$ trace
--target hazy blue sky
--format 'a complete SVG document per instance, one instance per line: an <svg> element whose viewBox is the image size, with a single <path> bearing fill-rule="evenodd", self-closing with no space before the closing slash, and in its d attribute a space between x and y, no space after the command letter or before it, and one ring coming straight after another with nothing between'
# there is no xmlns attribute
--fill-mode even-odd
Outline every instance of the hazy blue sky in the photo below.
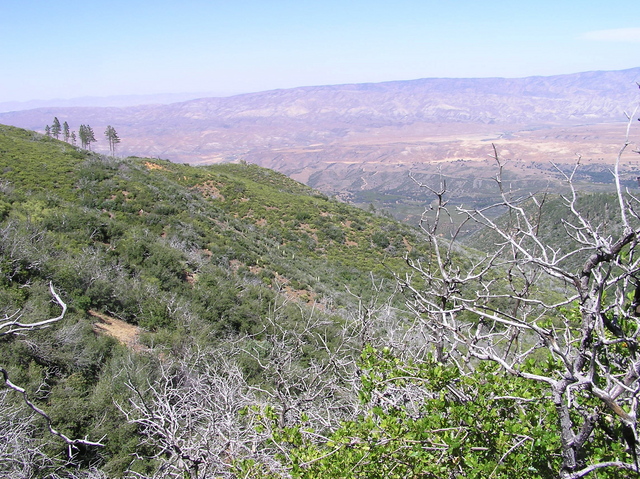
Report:
<svg viewBox="0 0 640 479"><path fill-rule="evenodd" d="M570 73L592 70L616 70L640 66L640 1L583 1L415 0L231 0L225 1L171 0L86 0L78 1L0 0L0 101L136 94L195 92L237 93L309 85L374 82L432 77L516 77Z"/></svg>

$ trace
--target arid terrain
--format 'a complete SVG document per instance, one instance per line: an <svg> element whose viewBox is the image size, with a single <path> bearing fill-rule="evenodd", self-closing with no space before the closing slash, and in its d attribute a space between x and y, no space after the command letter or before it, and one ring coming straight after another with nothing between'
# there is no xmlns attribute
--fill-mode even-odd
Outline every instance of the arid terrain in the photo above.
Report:
<svg viewBox="0 0 640 479"><path fill-rule="evenodd" d="M193 164L244 161L275 169L320 190L360 204L372 204L391 209L399 219L416 214L416 208L403 212L402 205L425 202L408 173L434 183L441 175L450 178L449 186L464 201L484 195L486 180L496 174L493 144L501 158L508 161L506 168L515 189L560 185L561 176L553 164L574 164L579 157L585 168L584 183L588 188L608 183L608 170L625 140L626 116L637 104L640 68L621 71L591 72L550 77L463 79L427 79L384 83L309 87L255 93L223 98L205 98L167 105L154 105L120 108L45 108L0 114L0 122L40 131L56 117L76 131L80 124L91 124L99 138L95 150L108 153L107 143L102 134L107 125L115 127L122 140L116 154L156 157ZM634 183L640 158L630 147L624 157L625 182Z"/></svg>

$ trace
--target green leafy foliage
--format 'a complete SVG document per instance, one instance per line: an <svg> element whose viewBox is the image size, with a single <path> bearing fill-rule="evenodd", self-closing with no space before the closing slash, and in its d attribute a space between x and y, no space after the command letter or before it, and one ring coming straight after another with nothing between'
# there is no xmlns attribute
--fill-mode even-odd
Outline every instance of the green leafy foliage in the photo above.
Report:
<svg viewBox="0 0 640 479"><path fill-rule="evenodd" d="M308 446L294 452L296 477L430 477L516 478L553 477L557 460L559 443L556 434L547 427L555 421L553 406L543 392L522 381L514 381L497 372L495 368L481 367L470 376L460 376L459 370L439 364L432 359L416 364L404 364L387 352L378 352L370 349L364 352L361 397L369 410L357 421L347 423L320 447ZM403 387L409 395L412 386L424 391L416 405L387 407L381 399L389 387ZM515 397L523 397L531 402L516 404ZM335 451L322 460L327 451Z"/></svg>
<svg viewBox="0 0 640 479"><path fill-rule="evenodd" d="M52 417L54 426L74 437L104 438L104 449L81 451L74 459L75 469L96 465L112 478L134 473L153 476L165 458L124 415L132 396L152 406L151 386L155 385L162 361L209 348L233 353L250 390L261 391L247 415L260 417L256 428L268 439L254 447L274 450L281 469L278 473L249 454L227 461L238 477L315 477L555 478L560 458L556 410L545 386L502 374L494 367L474 363L465 374L430 357L423 361L401 359L392 351L363 346L364 339L337 358L326 357L345 342L341 328L377 294L393 296L393 271L402 276L408 271L404 256L428 264L429 253L415 230L387 218L350 207L275 172L245 163L195 167L153 159L104 157L26 130L0 126L0 315L20 311L26 321L58 314L46 291L51 280L71 308L63 324L23 337L0 338L0 363ZM274 324L300 341L287 371L306 371L310 366L359 357L358 417L346 415L340 426L311 427L303 414L290 423L267 402L283 393L279 368L264 365L279 358ZM606 417L584 453L590 460L629 460L614 419ZM96 331L98 313L141 328L135 346L123 344ZM64 457L66 446L47 435L41 423L28 434L53 457ZM557 363L542 354L526 364L527 371L553 374ZM389 300L402 327L402 298ZM578 393L574 401L587 411L597 406ZM542 317L539 325L551 328L555 317ZM491 271L499 289L502 271ZM570 318L576 313L570 308L557 314ZM619 343L621 354L631 355L627 345ZM272 319L275 305L281 305L276 322ZM601 469L597 477L616 477ZM12 407L21 401L7 394Z"/></svg>
<svg viewBox="0 0 640 479"><path fill-rule="evenodd" d="M561 462L561 449L556 411L552 399L544 385L507 375L496 366L488 363L479 364L472 372L463 375L457 367L443 365L430 357L418 362L401 360L386 349L376 350L369 346L362 352L360 396L364 410L357 419L346 421L319 442L317 433L301 425L280 429L273 436L282 449L281 459L288 465L291 476L297 478L458 478L555 478ZM623 443L613 425L608 428L610 434L598 432L589 446L588 456L591 461L616 460L626 455ZM267 477L264 471L252 472L256 465L243 463L237 466L251 477ZM618 477L616 472L600 471L598 477ZM392 403L387 399L398 396L400 390L404 401ZM267 410L263 420L276 420ZM553 362L548 362L545 372L553 371Z"/></svg>
<svg viewBox="0 0 640 479"><path fill-rule="evenodd" d="M345 289L369 294L372 270L378 278L391 276L382 261L403 267L402 254L418 242L416 233L406 226L397 227L399 248L393 255L385 246L372 246L371 238L377 229L389 229L392 222L332 200L282 175L253 165L219 165L197 168L160 160L107 158L32 132L0 125L0 283L1 312L8 314L20 309L26 321L51 315L46 286L50 280L71 308L63 324L29 336L5 338L0 345L0 363L7 366L16 382L23 384L39 405L49 411L56 427L70 436L99 438L107 433L106 448L77 456L78 465L98 464L116 478L131 465L131 453L144 451L137 433L114 404L128 402L127 380L117 365L130 360L152 377L155 365L108 336L96 335L94 313L105 314L142 328L140 347L163 348L164 354L180 354L180 350L221 345L227 338L251 335L258 341L265 332L265 321L276 302L292 303L282 310L282 320L294 330L302 310L317 308L324 333L344 319L343 310L355 302ZM51 456L63 455L66 449L41 428L37 439L50 443ZM246 359L243 366L253 381L267 381L255 363ZM153 468L153 460L135 463L140 472ZM309 361L315 352L306 350L304 360Z"/></svg>

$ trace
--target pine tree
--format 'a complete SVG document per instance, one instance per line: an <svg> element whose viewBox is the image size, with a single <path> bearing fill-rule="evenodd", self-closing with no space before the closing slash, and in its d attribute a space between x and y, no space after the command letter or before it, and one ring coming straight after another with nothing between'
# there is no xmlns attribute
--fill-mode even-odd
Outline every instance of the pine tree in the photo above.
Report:
<svg viewBox="0 0 640 479"><path fill-rule="evenodd" d="M71 133L70 139L71 137L71 143L74 147L75 146L77 142L77 138L76 133L77 132L73 131Z"/></svg>
<svg viewBox="0 0 640 479"><path fill-rule="evenodd" d="M109 125L105 131L105 135L108 140L109 144L109 148L112 157L115 153L115 148L117 144L121 141L117 134L116 130L110 125Z"/></svg>
<svg viewBox="0 0 640 479"><path fill-rule="evenodd" d="M91 143L95 142L97 141L93 130L89 125L86 125L87 135L87 147L90 151L91 147Z"/></svg>
<svg viewBox="0 0 640 479"><path fill-rule="evenodd" d="M69 142L70 135L70 131L68 123L65 121L63 124L63 137L65 142Z"/></svg>
<svg viewBox="0 0 640 479"><path fill-rule="evenodd" d="M81 143L81 148L91 149L91 143L96 142L95 134L92 128L88 125L80 125L79 130L79 135Z"/></svg>
<svg viewBox="0 0 640 479"><path fill-rule="evenodd" d="M61 131L61 125L57 117L54 117L54 119L51 128L51 132L52 136L58 139Z"/></svg>
<svg viewBox="0 0 640 479"><path fill-rule="evenodd" d="M48 125L46 125L45 128L45 133L47 137L50 137L51 135L51 127Z"/></svg>
<svg viewBox="0 0 640 479"><path fill-rule="evenodd" d="M83 124L81 124L79 128L79 135L81 146L81 148L86 148L87 146L87 140L86 142L87 134L87 127Z"/></svg>

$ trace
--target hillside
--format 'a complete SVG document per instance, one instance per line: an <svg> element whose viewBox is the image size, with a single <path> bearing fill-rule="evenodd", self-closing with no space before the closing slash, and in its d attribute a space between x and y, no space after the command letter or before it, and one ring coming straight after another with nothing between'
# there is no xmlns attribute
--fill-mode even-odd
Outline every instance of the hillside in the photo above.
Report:
<svg viewBox="0 0 640 479"><path fill-rule="evenodd" d="M0 117L6 122L40 130L57 111L59 118L77 123L83 120L93 124L101 131L108 124L119 125L127 141L124 153L128 153L134 138L164 137L166 143L174 142L185 133L203 133L207 136L194 143L195 135L183 140L185 149L160 149L161 155L176 161L209 161L221 158L206 155L207 150L223 152L235 148L246 153L256 149L277 149L295 146L323 145L360 132L381 130L387 127L404 127L419 123L435 125L460 123L469 124L526 125L530 128L555 125L568 126L622 121L624 109L636 98L631 88L640 74L640 68L615 72L589 72L548 77L460 79L426 79L380 83L306 87L247 94L221 98L205 98L167 105L154 105L123 108L48 108L2 113Z"/></svg>
<svg viewBox="0 0 640 479"><path fill-rule="evenodd" d="M420 211L413 202L419 193L407 178L409 170L436 180L441 171L460 184L491 178L492 142L504 158L515 160L509 167L517 180L526 183L534 179L558 185L558 177L548 162L573 163L577 154L599 174L608 169L624 136L625 110L631 110L638 99L636 81L640 80L640 68L621 71L589 72L549 77L461 79L426 79L380 83L308 87L255 93L222 98L205 98L167 105L153 105L122 108L46 108L0 114L0 122L40 131L56 117L77 129L80 124L91 124L98 135L97 151L108 152L102 133L108 124L114 126L122 139L118 154L147 156L194 164L246 161L281 172L330 195L337 195L361 205L372 203L378 208L390 209L397 218L415 223ZM636 177L637 158L631 154L623 165L631 179ZM474 189L465 189L465 195L474 200Z"/></svg>
<svg viewBox="0 0 640 479"><path fill-rule="evenodd" d="M271 286L279 285L319 301L340 303L339 298L344 296L343 281L353 287L371 271L385 275L382 259L398 264L403 254L414 249L417 241L415 232L394 222L342 204L280 174L254 165L228 164L197 168L159 160L106 158L27 131L3 126L0 148L4 190L3 215L5 222L29 222L31 227L42 228L72 256L88 248L97 254L114 257L124 269L154 278L155 273L163 275L161 283L165 289L168 280L180 288L195 282L203 263L210 263L230 273L238 273ZM145 272L147 263L157 269L156 273ZM121 313L127 319L134 320L137 315ZM168 265L172 258L177 265Z"/></svg>
<svg viewBox="0 0 640 479"><path fill-rule="evenodd" d="M487 228L468 237L471 249L450 237L460 215L447 194L431 206L431 219L420 232L396 221L342 203L274 171L244 162L196 167L152 158L113 158L86 151L32 131L0 125L0 378L0 476L56 479L210 479L314 479L318 478L491 477L498 479L584 477L597 468L599 477L614 478L635 467L623 427L637 396L637 309L639 265L635 251L640 230L635 198L628 190L620 201L608 194L586 195L570 205L552 191L531 197L514 197L489 219L486 209L468 213ZM578 463L564 453L569 448L585 460ZM621 234L619 211L629 220ZM587 168L585 177L600 179ZM503 170L504 183L514 180ZM630 385L620 390L621 377Z"/></svg>
<svg viewBox="0 0 640 479"><path fill-rule="evenodd" d="M194 167L145 158L110 159L24 129L0 126L0 275L1 314L9 317L19 309L25 323L58 313L46 290L50 281L70 309L61 326L20 337L0 337L0 363L52 416L54 425L66 434L97 439L107 433L107 447L78 460L83 464L99 462L115 478L129 465L129 455L141 439L112 401L128 398L123 380L113 375L120 368L143 368L148 375L160 374L156 361L190 356L194 350L241 351L246 375L262 387L270 387L272 379L247 352L281 330L289 337L320 332L331 342L338 340L339 330L358 318L359 301L388 301L396 288L389 269L402 270L404 253L416 257L422 246L415 230L338 202L284 176L254 165L234 164ZM20 396L0 393L0 403L4 409L19 406ZM321 355L321 346L309 349L292 366ZM52 441L37 427L29 441ZM0 451L0 464L23 450ZM51 455L65 450L61 444L47 446ZM37 447L29 442L15 447Z"/></svg>

